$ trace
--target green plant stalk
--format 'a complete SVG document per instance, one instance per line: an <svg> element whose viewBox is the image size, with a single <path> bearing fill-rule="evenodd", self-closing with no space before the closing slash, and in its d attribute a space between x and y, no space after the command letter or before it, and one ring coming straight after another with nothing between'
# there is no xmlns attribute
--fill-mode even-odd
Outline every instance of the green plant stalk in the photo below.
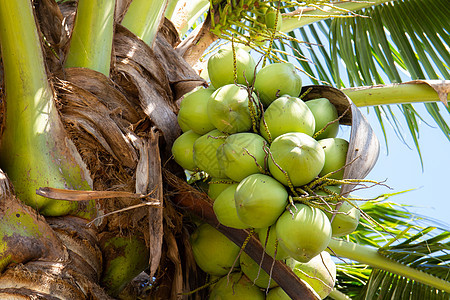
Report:
<svg viewBox="0 0 450 300"><path fill-rule="evenodd" d="M177 5L170 19L175 25L179 32L180 36L183 36L194 24L200 16L206 12L209 8L210 4L210 0L182 0L178 1Z"/></svg>
<svg viewBox="0 0 450 300"><path fill-rule="evenodd" d="M292 17L283 17L282 25L280 31L285 32L289 32L298 28L320 20L327 19L334 16L342 15L346 15L347 13L341 9L349 10L350 11L354 11L369 7L375 6L375 5L387 2L386 0L374 0L372 1L362 1L360 2L356 1L342 2L337 4L333 4L335 8L333 8L326 6L322 6L323 11L317 9L304 11L300 16Z"/></svg>
<svg viewBox="0 0 450 300"><path fill-rule="evenodd" d="M353 102L357 107L368 106L398 104L424 102L440 102L437 92L432 87L426 84L403 83L401 84L395 84L380 86L351 88L342 90Z"/></svg>
<svg viewBox="0 0 450 300"><path fill-rule="evenodd" d="M171 20L172 17L174 13L176 7L178 3L178 1L176 0L168 0L167 9L166 7L165 13L165 17L170 20Z"/></svg>
<svg viewBox="0 0 450 300"><path fill-rule="evenodd" d="M9 209L1 215L2 222L0 224L0 273L11 263L20 263L20 261L15 261L14 257L14 253L17 253L17 249L13 247L18 245L9 241L19 236L23 240L29 239L34 241L37 245L37 241L43 236L33 218L22 211ZM25 248L20 250L25 252ZM19 224L22 226L17 226Z"/></svg>
<svg viewBox="0 0 450 300"><path fill-rule="evenodd" d="M7 0L0 0L0 41L4 72L4 81L6 106L5 127L0 146L0 167L7 173L15 188L17 197L27 204L38 210L44 215L57 216L78 212L81 203L75 202L52 200L36 195L35 191L40 187L49 186L56 188L91 189L88 183L89 177L80 167L81 159L77 152L72 151L74 146L66 136L53 100L53 95L48 80L37 30L30 1L26 0L11 1ZM93 203L81 213L86 217L90 217L93 213Z"/></svg>
<svg viewBox="0 0 450 300"><path fill-rule="evenodd" d="M109 76L111 57L113 39L115 0L80 0L78 3L77 11L71 38L70 46L65 63L65 68L74 67L79 67L88 68L102 73L106 76Z"/></svg>
<svg viewBox="0 0 450 300"><path fill-rule="evenodd" d="M328 297L333 299L336 300L351 300L351 298L346 295L335 288L334 288L328 296Z"/></svg>
<svg viewBox="0 0 450 300"><path fill-rule="evenodd" d="M397 274L436 288L450 293L450 282L441 279L426 273L407 266L385 257L378 253L376 249L365 246L362 246L355 243L339 240L332 239L328 246L333 251L329 251L331 255L336 255L339 257L343 257L369 265L373 267Z"/></svg>
<svg viewBox="0 0 450 300"><path fill-rule="evenodd" d="M11 263L17 264L24 263L30 260L41 258L52 260L52 259L59 260L64 254L64 249L62 245L52 229L40 215L36 214L32 208L21 203L17 198L2 191L2 200L0 212L0 273ZM0 181L4 173L0 172Z"/></svg>
<svg viewBox="0 0 450 300"><path fill-rule="evenodd" d="M152 48L155 39L168 2L167 0L133 0L124 17L122 24L124 26L140 38Z"/></svg>

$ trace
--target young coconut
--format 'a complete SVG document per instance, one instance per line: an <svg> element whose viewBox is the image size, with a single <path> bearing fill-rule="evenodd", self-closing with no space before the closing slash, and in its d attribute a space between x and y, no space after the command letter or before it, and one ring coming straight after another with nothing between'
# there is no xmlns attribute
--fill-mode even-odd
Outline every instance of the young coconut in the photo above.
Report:
<svg viewBox="0 0 450 300"><path fill-rule="evenodd" d="M202 136L190 130L189 130L178 137L174 142L172 148L172 154L175 160L179 165L185 169L193 171L196 167L193 157L193 149L195 141Z"/></svg>
<svg viewBox="0 0 450 300"><path fill-rule="evenodd" d="M323 176L331 172L339 170L339 171L331 175L329 178L341 180L343 177L344 171L343 167L345 166L348 148L349 144L346 140L339 138L328 138L317 141L323 149L325 154L325 162L322 170L320 171L319 176Z"/></svg>
<svg viewBox="0 0 450 300"><path fill-rule="evenodd" d="M297 132L290 132L277 137L272 143L270 147L270 152L271 156L268 160L269 169L273 177L283 184L287 186L288 182L286 175L288 175L291 183L295 186L301 186L306 184L313 180L320 172L323 168L325 160L325 155L324 151L318 142L311 137L303 133Z"/></svg>
<svg viewBox="0 0 450 300"><path fill-rule="evenodd" d="M324 211L331 223L332 229L332 237L338 237L347 235L355 231L359 223L360 216L360 212L355 201L351 201L352 204L348 203L348 201L343 201L336 214L332 222L331 221L333 213ZM326 186L325 188L339 195L341 190L341 186ZM317 194L322 196L329 197L334 197L323 191L318 191ZM337 200L332 200L331 207L334 209L337 203ZM347 198L352 198L352 196L348 194Z"/></svg>
<svg viewBox="0 0 450 300"><path fill-rule="evenodd" d="M328 99L324 98L317 98L319 99L310 100L305 102L313 114L316 121L314 134L321 130L330 122L337 120L338 116L338 113L336 108ZM320 134L315 138L318 140L326 138L331 138L336 137L339 130L339 122L337 121L336 122L329 124L327 128Z"/></svg>
<svg viewBox="0 0 450 300"><path fill-rule="evenodd" d="M195 141L193 148L193 156L194 164L200 169L204 171L213 177L222 178L227 178L224 172L219 166L216 154L218 148L225 142L226 136L225 134L216 129L215 129L200 137Z"/></svg>
<svg viewBox="0 0 450 300"><path fill-rule="evenodd" d="M318 254L326 249L331 239L332 230L330 222L326 215L322 210L302 204L295 204L294 207L289 207L289 211L285 211L279 218L276 224L276 235L279 241L279 245L293 258L298 261L305 263L309 261Z"/></svg>
<svg viewBox="0 0 450 300"><path fill-rule="evenodd" d="M291 258L286 261L286 263L303 282L305 282L319 295L320 299L323 299L329 295L335 286L336 278L336 266L328 252L324 251L313 258L307 263L302 263Z"/></svg>
<svg viewBox="0 0 450 300"><path fill-rule="evenodd" d="M290 298L285 291L280 287L275 287L271 289L270 290L266 297L266 300L291 300L291 296Z"/></svg>
<svg viewBox="0 0 450 300"><path fill-rule="evenodd" d="M212 300L265 300L265 294L244 275L241 273L234 272L229 277L225 276L216 283L211 289L210 297L207 299Z"/></svg>
<svg viewBox="0 0 450 300"><path fill-rule="evenodd" d="M274 224L285 208L288 203L288 194L284 186L270 176L261 174L252 174L241 181L236 190L235 195L235 202L237 213L242 222L254 228L261 228L268 227Z"/></svg>
<svg viewBox="0 0 450 300"><path fill-rule="evenodd" d="M265 289L269 287L270 288L274 287L278 285L274 280L270 278L269 274L260 267L259 262L255 262L250 256L243 252L240 256L240 264L242 272L257 286ZM270 286L268 285L270 280Z"/></svg>
<svg viewBox="0 0 450 300"><path fill-rule="evenodd" d="M267 27L267 28L272 29L280 30L281 29L282 21L282 13L275 8L271 7L267 9L265 16L265 23Z"/></svg>
<svg viewBox="0 0 450 300"><path fill-rule="evenodd" d="M214 91L214 89L210 88L197 87L192 91L184 95L180 105L180 110L177 117L178 122L181 128L188 128L198 134L202 135L207 133L216 127L210 122L207 111L207 104L211 95Z"/></svg>
<svg viewBox="0 0 450 300"><path fill-rule="evenodd" d="M212 178L208 184L208 192L207 192L209 197L214 200L220 195L220 193L224 191L225 189L234 184L235 183L231 180L227 178L223 179L219 178Z"/></svg>
<svg viewBox="0 0 450 300"><path fill-rule="evenodd" d="M258 93L261 101L265 107L269 106L271 102L285 94L296 97L300 94L302 86L302 79L297 73L293 64L289 63L276 63L267 65L257 73L254 86Z"/></svg>
<svg viewBox="0 0 450 300"><path fill-rule="evenodd" d="M238 229L246 229L250 227L240 220L237 214L235 203L234 195L238 185L237 183L229 186L216 198L213 205L213 209L217 218L221 224L230 227Z"/></svg>
<svg viewBox="0 0 450 300"><path fill-rule="evenodd" d="M252 56L245 50L235 46L235 56L232 48L223 48L219 50L209 58L207 67L210 80L212 85L217 89L225 85L235 83L234 66L234 59L236 62L236 68L237 78L236 83L245 85L253 83L256 64Z"/></svg>
<svg viewBox="0 0 450 300"><path fill-rule="evenodd" d="M205 272L212 275L222 276L228 273L233 265L240 250L240 248L232 242L224 235L209 224L204 223L197 228L191 235L190 242L192 247L194 258L199 267Z"/></svg>
<svg viewBox="0 0 450 300"><path fill-rule="evenodd" d="M271 257L275 257L276 260L283 260L289 257L288 253L283 249L283 248L279 246L279 242L277 242L276 231L276 222L274 225L270 226L270 230L269 228L265 228L257 229L258 237L264 249L265 246L265 252L271 256ZM275 255L275 250L276 251L276 257ZM267 239L267 244L266 242Z"/></svg>
<svg viewBox="0 0 450 300"><path fill-rule="evenodd" d="M251 112L249 109L249 101L248 92L245 87L231 84L220 87L212 94L207 107L208 115L211 122L220 131L230 134L240 132L244 132L250 130L252 126L252 121ZM257 97L253 93L253 99L257 102ZM255 113L257 108L252 104Z"/></svg>
<svg viewBox="0 0 450 300"><path fill-rule="evenodd" d="M314 134L315 124L314 116L306 104L300 98L284 95L271 103L267 109L266 109L260 122L260 133L269 143L282 134L290 132L301 132L311 136Z"/></svg>
<svg viewBox="0 0 450 300"><path fill-rule="evenodd" d="M252 174L264 172L266 152L264 150L264 145L268 143L259 135L252 133L238 133L230 135L218 149L216 154L220 166L224 171L226 176L238 182Z"/></svg>
<svg viewBox="0 0 450 300"><path fill-rule="evenodd" d="M344 201L337 211L331 224L332 230L332 237L338 237L347 235L355 231L359 223L360 215L360 210L352 205L346 201ZM326 214L330 221L333 215L332 213L326 212ZM354 201L351 202L356 205Z"/></svg>

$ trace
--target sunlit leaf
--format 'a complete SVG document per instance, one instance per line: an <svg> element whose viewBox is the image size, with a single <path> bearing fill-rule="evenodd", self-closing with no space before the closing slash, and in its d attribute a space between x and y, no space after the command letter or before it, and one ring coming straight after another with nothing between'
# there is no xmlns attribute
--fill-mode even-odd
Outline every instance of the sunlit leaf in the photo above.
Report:
<svg viewBox="0 0 450 300"><path fill-rule="evenodd" d="M402 0L379 5L356 12L357 14L370 17L340 18L313 23L297 31L305 38L304 32L308 32L308 40L312 45L305 54L313 59L314 67L305 70L315 76L339 88L377 84L399 83L415 79L450 79L450 23L448 17L450 10L447 0ZM421 126L428 126L423 117L419 115L412 104L399 105L400 110L388 108L373 107L378 119L387 144L384 120L388 120L396 134L405 144L411 140L417 150L419 159L422 159L420 150L419 131ZM440 110L440 103L425 103L426 110L436 126L450 141L450 127L442 113L448 114L450 109ZM409 133L409 138L404 135L405 131ZM405 121L399 119L402 113ZM322 37L328 37L328 43ZM422 121L419 125L418 120Z"/></svg>

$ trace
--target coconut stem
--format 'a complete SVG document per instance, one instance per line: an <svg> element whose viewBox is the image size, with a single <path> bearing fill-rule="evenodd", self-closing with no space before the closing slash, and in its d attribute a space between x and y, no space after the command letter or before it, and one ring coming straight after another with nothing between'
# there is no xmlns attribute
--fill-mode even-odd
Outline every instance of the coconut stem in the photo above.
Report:
<svg viewBox="0 0 450 300"><path fill-rule="evenodd" d="M339 240L332 239L329 245L332 251L331 254L348 258L371 266L380 269L406 277L411 279L447 292L450 292L450 282L444 280L413 268L407 266L383 256L376 249L365 246L362 246L355 243Z"/></svg>
<svg viewBox="0 0 450 300"><path fill-rule="evenodd" d="M71 143L67 138L53 100L53 95L46 72L40 41L33 14L31 0L0 0L0 41L2 58L4 70L6 110L5 123L0 150L0 166L8 175L15 187L16 195L23 201L46 215L57 216L63 215L77 211L80 203L47 199L36 195L35 190L43 186L51 186L56 188L89 189L89 185L86 180L90 180L85 170L81 166L81 159ZM94 203L92 202L89 207L85 207L86 217L90 218Z"/></svg>
<svg viewBox="0 0 450 300"><path fill-rule="evenodd" d="M124 17L122 24L124 26L145 42L145 43L152 48L166 8L168 4L168 0L133 0Z"/></svg>
<svg viewBox="0 0 450 300"><path fill-rule="evenodd" d="M173 12L169 18L174 24L176 28L182 36L192 27L199 17L207 11L210 5L209 0L181 0L177 2Z"/></svg>
<svg viewBox="0 0 450 300"><path fill-rule="evenodd" d="M80 0L78 3L77 11L69 49L64 67L79 67L88 68L102 73L106 76L109 76L113 38L114 24L114 20L115 0Z"/></svg>
<svg viewBox="0 0 450 300"><path fill-rule="evenodd" d="M437 92L430 86L426 84L408 83L403 84L395 84L389 85L358 88L343 89L342 91L351 99L355 105L359 107L364 106L387 105L392 104L434 102L440 101Z"/></svg>
<svg viewBox="0 0 450 300"><path fill-rule="evenodd" d="M360 1L356 2L353 1L336 3L331 6L328 6L326 10L324 9L320 10L316 8L310 7L300 7L297 11L287 14L283 14L283 18L282 25L280 31L285 32L289 32L296 29L314 22L316 22L322 19L328 19L332 17L347 14L346 10L354 11L369 7L386 2L385 0L373 0L368 2L364 1Z"/></svg>
<svg viewBox="0 0 450 300"><path fill-rule="evenodd" d="M331 293L327 296L335 300L349 300L353 299L349 297L335 288L330 292Z"/></svg>

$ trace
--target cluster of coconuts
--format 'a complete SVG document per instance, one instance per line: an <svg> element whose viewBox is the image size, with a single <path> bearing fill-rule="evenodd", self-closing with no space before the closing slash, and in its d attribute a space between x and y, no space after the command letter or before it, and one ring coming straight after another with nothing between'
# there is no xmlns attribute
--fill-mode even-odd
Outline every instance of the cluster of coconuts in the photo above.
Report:
<svg viewBox="0 0 450 300"><path fill-rule="evenodd" d="M356 229L359 221L359 211L355 205L345 201L336 213L298 202L290 204L292 190L325 175L329 178L342 179L348 147L348 141L336 137L339 129L337 110L326 97L303 102L299 97L303 82L291 63L276 63L267 65L257 72L253 58L241 48L230 49L221 49L208 60L208 70L211 86L207 88L200 87L185 95L181 102L177 121L184 132L173 144L172 153L176 162L188 171L206 173L210 179L208 194L214 201L213 208L218 219L223 225L240 229L254 228L266 252L277 259L285 260L301 278L317 277L310 271L319 269L328 254L324 252L332 236L347 235ZM205 224L198 227L192 236L191 242L195 258L200 268L213 276L223 276L229 272L239 252L239 248L211 226ZM269 287L270 277L254 262L243 253L238 265L256 289ZM317 280L317 285L304 279L321 298L326 297L334 285L335 273L326 271L328 277ZM219 282L214 287L210 299L229 299L220 291L230 286ZM232 279L242 284L247 294L248 280L237 276ZM339 187L331 186L327 189L339 195ZM303 268L319 257L319 262ZM322 190L316 194L326 196ZM327 271L334 268L326 265ZM329 265L334 265L330 258Z"/></svg>

